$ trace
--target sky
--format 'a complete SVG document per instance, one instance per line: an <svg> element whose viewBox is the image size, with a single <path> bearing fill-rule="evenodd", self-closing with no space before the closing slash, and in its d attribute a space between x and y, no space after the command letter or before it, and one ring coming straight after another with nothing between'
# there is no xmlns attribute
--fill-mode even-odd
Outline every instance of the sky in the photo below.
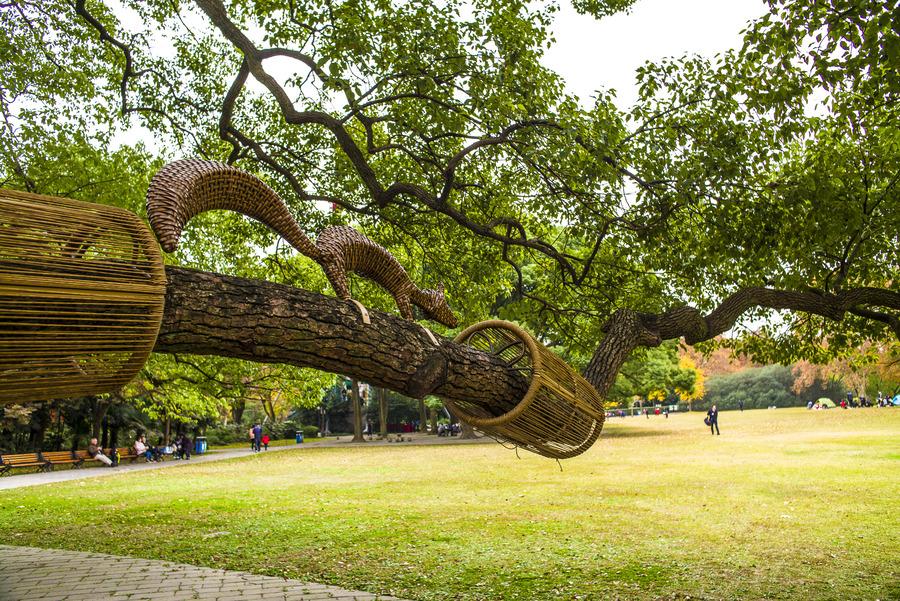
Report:
<svg viewBox="0 0 900 601"><path fill-rule="evenodd" d="M634 75L636 68L648 61L655 61L665 57L694 53L709 57L740 45L740 33L748 21L765 13L766 8L762 0L638 0L630 13L611 16L598 21L592 17L580 15L564 2L553 29L557 44L546 53L545 64L564 77L569 91L579 96L583 102L589 103L597 88L614 88L617 92L617 104L621 110L629 107L637 97Z"/></svg>

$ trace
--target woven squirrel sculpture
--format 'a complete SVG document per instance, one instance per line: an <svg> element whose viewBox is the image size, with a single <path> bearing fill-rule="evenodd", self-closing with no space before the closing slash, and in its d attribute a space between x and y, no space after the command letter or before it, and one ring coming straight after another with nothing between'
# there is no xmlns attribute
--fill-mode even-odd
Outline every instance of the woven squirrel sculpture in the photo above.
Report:
<svg viewBox="0 0 900 601"><path fill-rule="evenodd" d="M347 273L354 272L379 284L392 295L402 316L409 320L413 319L412 304L418 306L429 319L453 328L458 324L445 299L443 285L434 290L418 289L402 266L387 250L352 228L343 226L331 226L321 232L315 244L306 236L277 193L255 176L223 163L196 159L185 159L168 164L153 177L147 193L147 211L151 226L165 252L173 252L176 248L183 228L191 218L206 211L220 209L238 212L261 222L276 232L301 253L317 262L322 268L338 297L344 300L352 299Z"/></svg>

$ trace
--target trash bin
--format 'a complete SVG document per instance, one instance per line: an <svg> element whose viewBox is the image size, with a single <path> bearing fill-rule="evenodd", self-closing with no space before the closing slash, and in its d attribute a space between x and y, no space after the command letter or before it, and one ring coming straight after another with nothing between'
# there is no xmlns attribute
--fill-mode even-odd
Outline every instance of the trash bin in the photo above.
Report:
<svg viewBox="0 0 900 601"><path fill-rule="evenodd" d="M198 436L195 440L195 454L204 454L207 450L208 445L206 437Z"/></svg>
<svg viewBox="0 0 900 601"><path fill-rule="evenodd" d="M296 433L296 443L299 444L303 443L304 437L303 432L299 430Z"/></svg>

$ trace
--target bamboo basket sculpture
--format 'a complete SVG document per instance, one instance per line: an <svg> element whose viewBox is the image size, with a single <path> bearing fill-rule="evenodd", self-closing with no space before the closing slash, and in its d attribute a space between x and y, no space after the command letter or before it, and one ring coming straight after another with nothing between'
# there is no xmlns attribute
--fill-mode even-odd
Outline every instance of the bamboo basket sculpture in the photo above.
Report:
<svg viewBox="0 0 900 601"><path fill-rule="evenodd" d="M576 456L588 449L597 439L602 428L605 415L602 401L592 385L552 352L538 343L526 332L514 324L504 321L492 320L475 324L459 334L454 341L498 357L512 369L518 371L529 380L529 388L521 400L513 399L503 406L492 406L443 398L453 412L463 420L501 442L507 442L547 457L561 459Z"/></svg>
<svg viewBox="0 0 900 601"><path fill-rule="evenodd" d="M134 377L145 362L154 345L162 317L165 292L165 277L160 251L152 234L139 218L125 210L109 206L0 189L0 404L89 395L115 391Z"/></svg>

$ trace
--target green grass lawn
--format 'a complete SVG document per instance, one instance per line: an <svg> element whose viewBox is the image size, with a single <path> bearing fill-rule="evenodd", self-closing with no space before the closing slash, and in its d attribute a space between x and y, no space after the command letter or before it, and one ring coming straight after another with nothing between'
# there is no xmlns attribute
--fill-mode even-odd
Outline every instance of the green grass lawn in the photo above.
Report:
<svg viewBox="0 0 900 601"><path fill-rule="evenodd" d="M780 409L721 413L722 436L711 437L699 414L610 420L599 442L586 455L561 463L522 452L520 456L498 445L326 447L22 489L0 493L0 541L16 544L84 550L162 559L304 579L416 599L899 599L900 588L900 409L808 411Z"/></svg>

